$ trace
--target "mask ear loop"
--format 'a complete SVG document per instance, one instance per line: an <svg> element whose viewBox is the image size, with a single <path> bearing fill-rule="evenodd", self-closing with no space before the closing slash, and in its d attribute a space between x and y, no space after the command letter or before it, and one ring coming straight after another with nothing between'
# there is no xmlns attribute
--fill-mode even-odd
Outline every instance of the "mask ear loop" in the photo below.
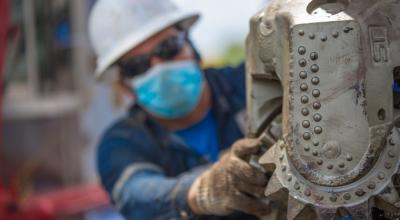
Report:
<svg viewBox="0 0 400 220"><path fill-rule="evenodd" d="M129 86L125 80L127 79L120 75L119 80L118 78L117 84L121 89L125 95L126 95L133 99L132 100L136 103L137 97L131 86ZM132 80L133 80L133 78L129 79Z"/></svg>
<svg viewBox="0 0 400 220"><path fill-rule="evenodd" d="M199 64L200 63L202 62L201 53L200 55L199 51L190 38L189 33L189 31L178 24L177 26L176 24L176 27L178 31L182 31L185 32L185 39L186 41L192 49L196 60Z"/></svg>
<svg viewBox="0 0 400 220"><path fill-rule="evenodd" d="M189 38L188 36L186 40L192 49L196 60L199 63L203 62L202 61L201 55L200 54L197 49L194 45L192 41Z"/></svg>

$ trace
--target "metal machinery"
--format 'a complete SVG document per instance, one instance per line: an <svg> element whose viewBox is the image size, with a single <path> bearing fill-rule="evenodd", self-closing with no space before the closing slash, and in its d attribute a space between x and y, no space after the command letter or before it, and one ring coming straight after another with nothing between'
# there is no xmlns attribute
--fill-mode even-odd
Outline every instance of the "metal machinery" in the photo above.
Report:
<svg viewBox="0 0 400 220"><path fill-rule="evenodd" d="M287 219L334 219L340 216L349 216L353 219L372 219L372 211L376 208L383 211L387 219L400 219L399 179L400 135L399 111L394 104L393 83L397 80L400 68L400 0L275 0L264 10L254 16L251 21L251 29L247 42L248 59L247 64L248 106L251 136L256 137L263 135L270 136L277 127L275 118L281 117L282 137L257 161L272 173L264 195L275 204L287 208Z"/></svg>

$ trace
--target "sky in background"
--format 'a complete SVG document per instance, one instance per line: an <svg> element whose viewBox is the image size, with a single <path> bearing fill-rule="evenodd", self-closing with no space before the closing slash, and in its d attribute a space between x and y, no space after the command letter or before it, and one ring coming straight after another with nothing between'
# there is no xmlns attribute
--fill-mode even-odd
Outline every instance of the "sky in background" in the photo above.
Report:
<svg viewBox="0 0 400 220"><path fill-rule="evenodd" d="M202 15L200 20L191 33L195 43L203 56L210 58L218 57L229 44L241 42L244 43L247 34L249 30L249 19L258 11L265 7L269 0L175 0L180 6L186 9L200 11Z"/></svg>

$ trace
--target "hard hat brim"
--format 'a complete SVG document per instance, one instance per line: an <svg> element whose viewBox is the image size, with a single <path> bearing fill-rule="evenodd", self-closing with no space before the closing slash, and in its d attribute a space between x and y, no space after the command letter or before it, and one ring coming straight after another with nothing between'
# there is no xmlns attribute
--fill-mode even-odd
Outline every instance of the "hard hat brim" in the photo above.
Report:
<svg viewBox="0 0 400 220"><path fill-rule="evenodd" d="M97 60L97 66L95 71L95 75L97 80L101 80L106 70L125 54L151 37L163 30L171 26L178 24L183 28L186 29L190 28L200 17L200 13L196 12L187 12L181 11L183 12L176 13L176 12L166 16L163 16L162 19L157 19L148 24L146 24L146 28L140 31L135 31L131 34L126 37L122 42L118 42L118 46L115 47L108 56Z"/></svg>

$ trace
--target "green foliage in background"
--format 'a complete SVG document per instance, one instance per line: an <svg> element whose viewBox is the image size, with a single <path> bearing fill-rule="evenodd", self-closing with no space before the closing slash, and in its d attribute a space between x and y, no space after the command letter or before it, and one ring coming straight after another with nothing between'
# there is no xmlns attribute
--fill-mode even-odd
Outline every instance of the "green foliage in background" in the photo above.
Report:
<svg viewBox="0 0 400 220"><path fill-rule="evenodd" d="M245 48L243 43L231 43L226 49L222 56L222 62L226 65L237 65L244 61L245 55Z"/></svg>

